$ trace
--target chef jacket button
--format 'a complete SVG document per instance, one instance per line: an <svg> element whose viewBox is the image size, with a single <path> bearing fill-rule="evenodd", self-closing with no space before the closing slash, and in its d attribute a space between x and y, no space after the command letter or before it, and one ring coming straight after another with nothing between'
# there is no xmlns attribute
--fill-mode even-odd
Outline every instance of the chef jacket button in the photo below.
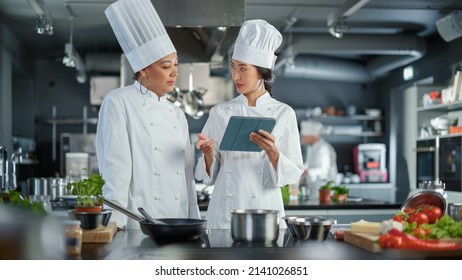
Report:
<svg viewBox="0 0 462 280"><path fill-rule="evenodd" d="M154 175L159 176L161 174L159 172L155 172Z"/></svg>
<svg viewBox="0 0 462 280"><path fill-rule="evenodd" d="M177 126L174 126L174 129L177 129Z"/></svg>
<svg viewBox="0 0 462 280"><path fill-rule="evenodd" d="M161 197L157 196L153 199L158 200L160 200L160 198Z"/></svg>
<svg viewBox="0 0 462 280"><path fill-rule="evenodd" d="M230 193L229 192L228 197L232 197L232 194Z"/></svg>
<svg viewBox="0 0 462 280"><path fill-rule="evenodd" d="M269 111L273 109L271 107L267 109L269 110Z"/></svg>
<svg viewBox="0 0 462 280"><path fill-rule="evenodd" d="M228 170L228 173L231 174L232 172L232 170Z"/></svg>
<svg viewBox="0 0 462 280"><path fill-rule="evenodd" d="M176 174L178 175L182 175L182 173L178 171L177 172Z"/></svg>
<svg viewBox="0 0 462 280"><path fill-rule="evenodd" d="M257 198L257 195L255 194L251 197L256 198Z"/></svg>
<svg viewBox="0 0 462 280"><path fill-rule="evenodd" d="M151 122L150 125L153 126L155 125L154 122Z"/></svg>
<svg viewBox="0 0 462 280"><path fill-rule="evenodd" d="M179 196L175 196L175 200L179 200Z"/></svg>
<svg viewBox="0 0 462 280"><path fill-rule="evenodd" d="M259 171L256 172L257 175L261 175L261 172Z"/></svg>
<svg viewBox="0 0 462 280"><path fill-rule="evenodd" d="M158 150L158 147L156 146L155 145L154 150Z"/></svg>
<svg viewBox="0 0 462 280"><path fill-rule="evenodd" d="M229 218L228 217L227 222L231 222L231 219Z"/></svg>
<svg viewBox="0 0 462 280"><path fill-rule="evenodd" d="M147 104L144 102L141 104L144 106Z"/></svg>

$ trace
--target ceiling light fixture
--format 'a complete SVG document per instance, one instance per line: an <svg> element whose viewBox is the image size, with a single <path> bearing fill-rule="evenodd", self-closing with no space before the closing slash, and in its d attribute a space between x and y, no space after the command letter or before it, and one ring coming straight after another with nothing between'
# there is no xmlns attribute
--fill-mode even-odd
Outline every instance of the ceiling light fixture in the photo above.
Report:
<svg viewBox="0 0 462 280"><path fill-rule="evenodd" d="M333 36L337 38L342 38L345 32L349 30L349 26L346 21L346 18L352 15L371 0L348 0L328 16L327 21L327 25L329 33Z"/></svg>
<svg viewBox="0 0 462 280"><path fill-rule="evenodd" d="M331 35L337 38L342 38L344 33L348 31L349 30L349 26L346 22L343 17L342 18L338 18L334 21L328 24L328 30Z"/></svg>
<svg viewBox="0 0 462 280"><path fill-rule="evenodd" d="M70 34L69 43L65 43L65 55L62 60L62 61L65 66L75 68L77 72L76 78L79 83L85 83L87 79L86 73L86 69L82 59L76 50L73 44L73 21L74 17L70 15Z"/></svg>
<svg viewBox="0 0 462 280"><path fill-rule="evenodd" d="M36 27L35 28L37 32L37 34L44 35L53 35L53 27L52 20L51 16L46 14L45 10L41 7L45 5L44 4L43 1L39 0L27 0L30 5L37 15Z"/></svg>
<svg viewBox="0 0 462 280"><path fill-rule="evenodd" d="M36 22L36 27L35 27L38 34L43 35L53 35L53 27L52 22L50 17L50 19L45 15L38 15L38 18Z"/></svg>

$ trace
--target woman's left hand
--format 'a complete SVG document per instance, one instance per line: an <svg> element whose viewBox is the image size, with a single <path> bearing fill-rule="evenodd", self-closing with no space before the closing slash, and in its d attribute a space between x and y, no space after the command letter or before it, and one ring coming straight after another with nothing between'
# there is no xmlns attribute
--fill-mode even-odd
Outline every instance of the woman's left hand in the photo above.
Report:
<svg viewBox="0 0 462 280"><path fill-rule="evenodd" d="M277 164L277 161L279 157L279 151L277 146L275 142L275 137L271 134L266 131L262 130L259 130L258 133L252 132L250 135L250 141L254 142L255 143L264 151L265 151L268 157L275 168L276 168Z"/></svg>

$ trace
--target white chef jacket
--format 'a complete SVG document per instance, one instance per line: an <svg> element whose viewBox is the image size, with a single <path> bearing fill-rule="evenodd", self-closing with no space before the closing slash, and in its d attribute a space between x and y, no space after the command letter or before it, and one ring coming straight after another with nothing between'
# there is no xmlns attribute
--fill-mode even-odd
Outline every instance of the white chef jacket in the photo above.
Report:
<svg viewBox="0 0 462 280"><path fill-rule="evenodd" d="M208 185L215 185L206 215L208 222L208 228L215 229L229 229L231 217L230 211L236 209L269 209L278 210L281 217L285 216L280 187L298 182L303 171L303 164L298 127L294 110L289 106L274 99L267 92L257 100L255 108L248 106L247 99L244 95L240 95L232 100L214 106L210 111L209 117L202 131L208 138L216 140L214 161L211 166L211 177L206 174L204 156L199 158L195 171L196 179L201 180ZM219 147L226 127L231 116L271 117L276 119L276 124L272 132L276 139L276 144L280 152L277 169L275 170L264 151L254 152L220 151ZM280 220L280 227L286 227L284 221Z"/></svg>
<svg viewBox="0 0 462 280"><path fill-rule="evenodd" d="M318 189L327 182L331 180L336 182L337 171L338 173L337 166L336 153L334 149L331 144L326 141L322 138L310 145L307 145L307 149L305 163L305 167L308 171L307 180L306 180L308 185L311 189L311 197L315 198L318 197Z"/></svg>
<svg viewBox="0 0 462 280"><path fill-rule="evenodd" d="M99 114L99 122L97 128L96 147L99 169L105 181L103 192L104 197L116 201L138 214L138 207L142 207L155 218L200 218L193 171L194 161L192 146L190 140L187 121L183 112L169 101L164 96L159 99L154 92L148 91L146 95L141 94L140 89L144 92L148 90L135 81L133 85L111 91L104 99ZM123 214L114 211L110 220L116 221L118 227L139 228L139 223Z"/></svg>

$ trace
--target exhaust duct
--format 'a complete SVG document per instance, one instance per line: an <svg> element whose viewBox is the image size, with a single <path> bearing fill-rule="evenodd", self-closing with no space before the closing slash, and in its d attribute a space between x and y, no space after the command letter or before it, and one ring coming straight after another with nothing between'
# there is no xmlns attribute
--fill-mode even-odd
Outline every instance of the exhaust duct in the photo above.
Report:
<svg viewBox="0 0 462 280"><path fill-rule="evenodd" d="M349 35L339 40L328 35L315 34L311 35L300 35L292 34L292 45L283 51L278 58L275 69L277 69L284 65L286 61L296 58L297 55L309 54L312 56L295 59L295 68L287 66L283 73L283 77L292 78L310 78L326 80L335 80L357 82L368 82L385 75L389 72L419 59L423 56L426 50L426 45L425 40L419 37L411 35ZM356 62L328 57L336 54L347 55L376 55L378 56L365 63Z"/></svg>

